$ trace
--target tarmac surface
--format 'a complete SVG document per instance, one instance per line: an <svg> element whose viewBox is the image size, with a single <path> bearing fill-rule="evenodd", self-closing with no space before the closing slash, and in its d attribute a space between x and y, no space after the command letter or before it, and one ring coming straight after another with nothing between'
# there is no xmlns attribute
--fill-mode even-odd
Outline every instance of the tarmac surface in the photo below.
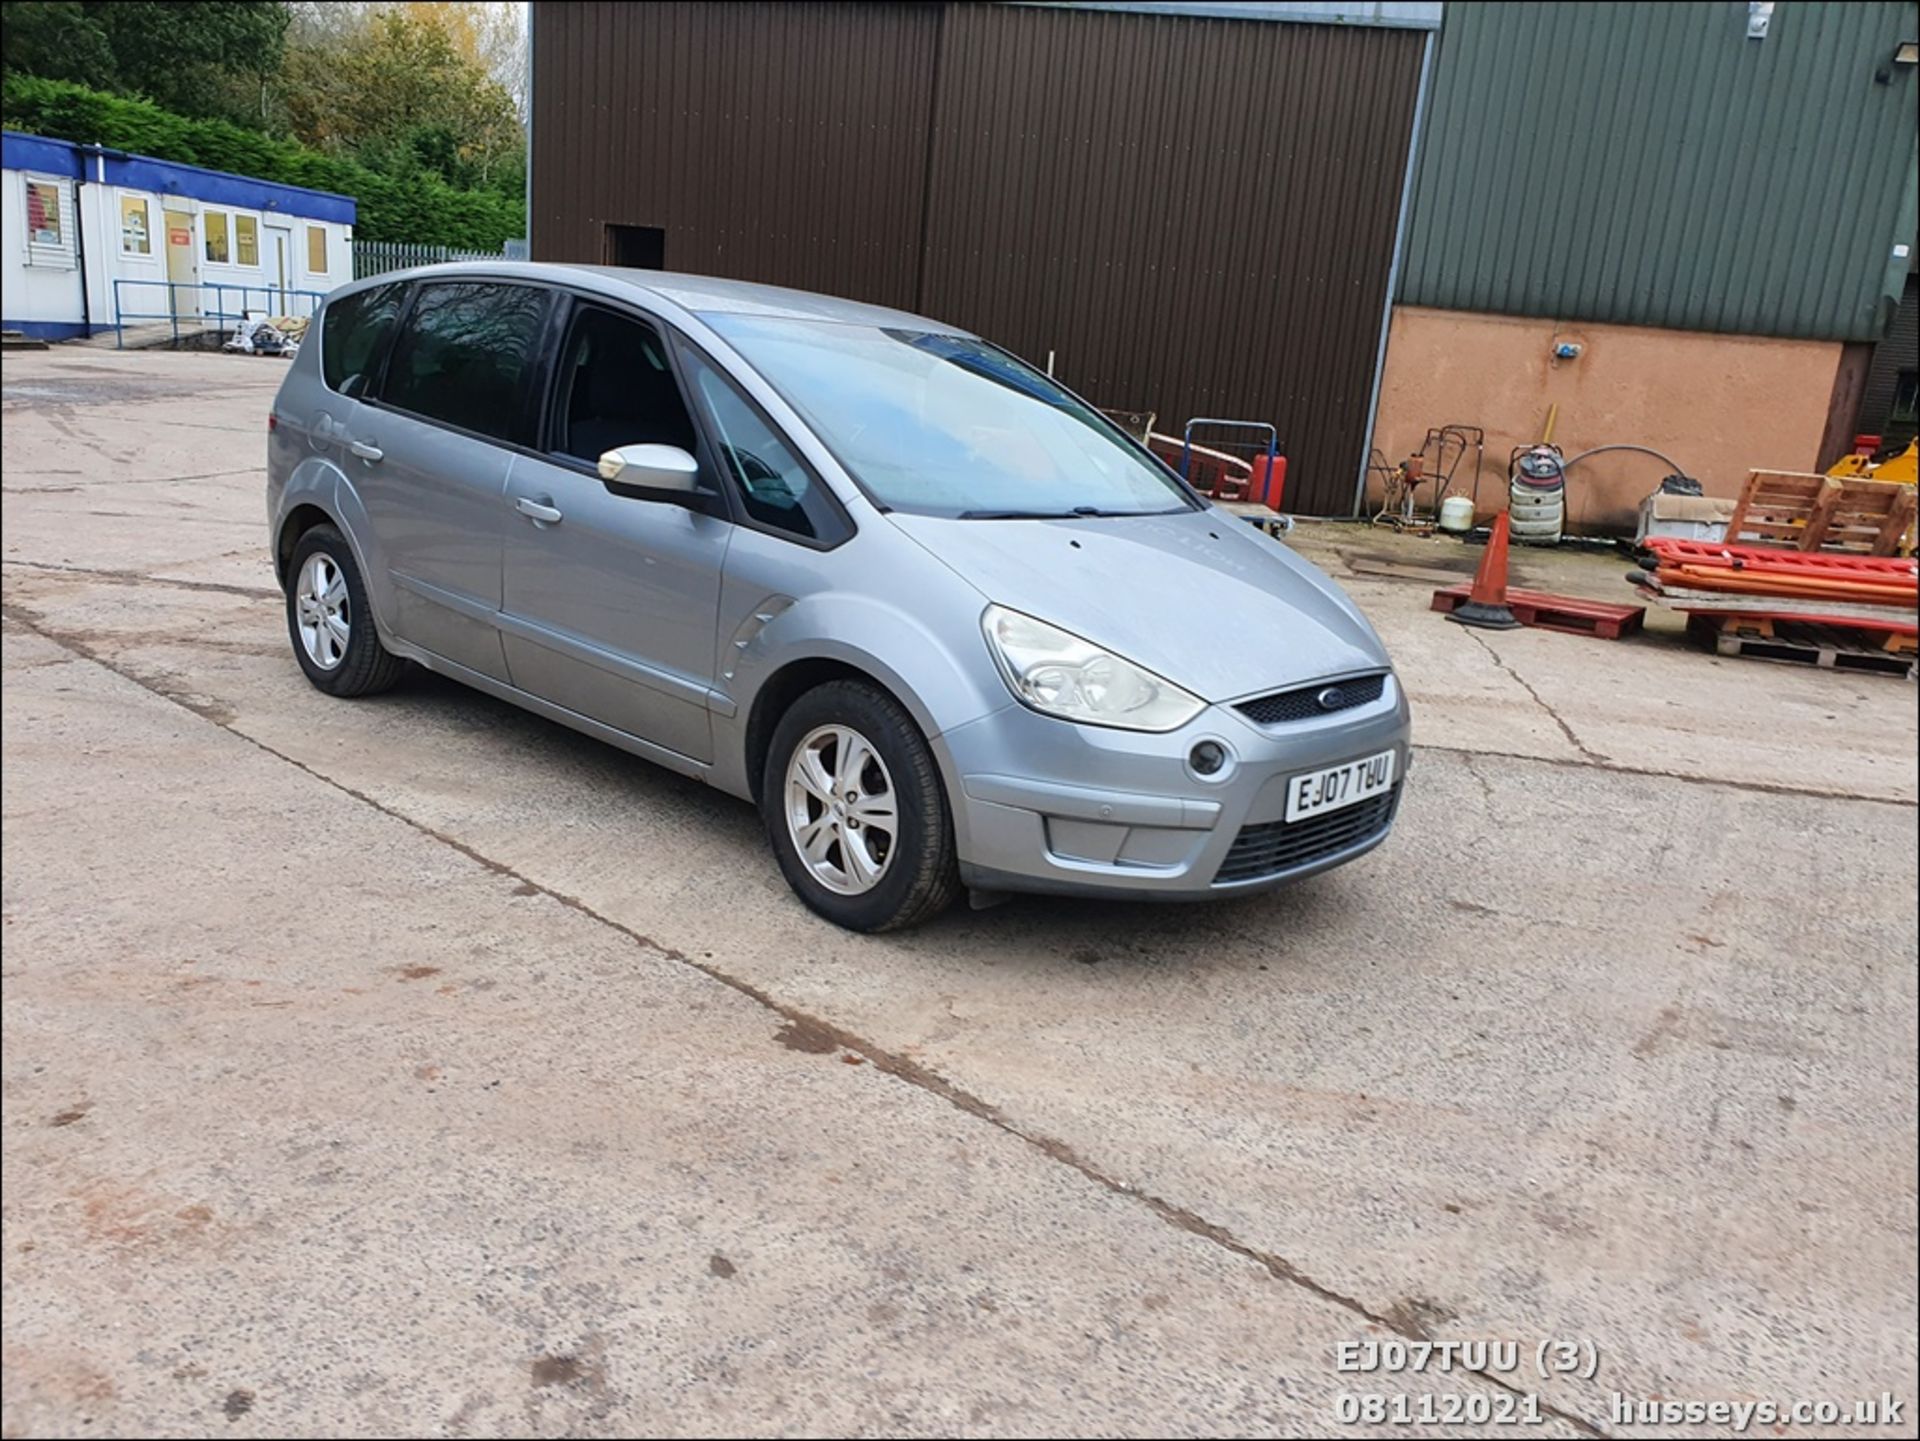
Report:
<svg viewBox="0 0 1920 1441"><path fill-rule="evenodd" d="M883 938L837 932L790 897L746 805L421 672L386 697L343 704L310 689L292 659L264 536L263 422L284 362L261 357L54 350L4 357L4 1425L6 1434L1484 1434L1502 1408L1540 1405L1529 1435L1628 1434L1613 1400L1905 1400L1916 1395L1916 689L1910 682L1711 656L1688 647L1665 615L1632 642L1456 628L1426 610L1431 583L1381 568L1472 571L1477 550L1355 527L1301 526L1294 542L1346 584L1386 637L1415 705L1416 758L1396 835L1368 859L1290 890L1229 904L1156 908L1026 899ZM1516 1368L1342 1372L1343 1342L1514 1342ZM1619 558L1520 552L1515 582L1630 600ZM1346 1396L1406 1407L1412 1424L1346 1422ZM1579 1374L1536 1374L1547 1341L1573 1343Z"/></svg>

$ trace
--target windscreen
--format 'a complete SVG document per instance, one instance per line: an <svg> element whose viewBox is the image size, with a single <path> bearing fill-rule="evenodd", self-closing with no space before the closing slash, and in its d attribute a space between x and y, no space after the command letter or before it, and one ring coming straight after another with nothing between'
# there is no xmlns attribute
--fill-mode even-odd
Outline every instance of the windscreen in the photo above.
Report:
<svg viewBox="0 0 1920 1441"><path fill-rule="evenodd" d="M874 499L891 509L930 515L971 518L1018 516L1135 515L1186 510L1191 504L1175 481L1101 416L1032 368L980 340L946 334L864 325L734 314L704 316L799 413Z"/></svg>

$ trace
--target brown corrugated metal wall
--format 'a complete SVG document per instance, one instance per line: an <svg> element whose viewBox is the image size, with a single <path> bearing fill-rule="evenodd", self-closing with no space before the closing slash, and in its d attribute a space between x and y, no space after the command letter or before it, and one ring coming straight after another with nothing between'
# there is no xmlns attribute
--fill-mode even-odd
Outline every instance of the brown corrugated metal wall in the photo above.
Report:
<svg viewBox="0 0 1920 1441"><path fill-rule="evenodd" d="M1164 430L1196 414L1273 421L1289 451L1289 507L1306 513L1346 513L1358 470L1424 36L1410 31L965 4L950 11L942 50L922 310L979 331L1033 360L1053 351L1062 380L1105 407L1158 411Z"/></svg>
<svg viewBox="0 0 1920 1441"><path fill-rule="evenodd" d="M1274 421L1290 451L1289 509L1344 514L1358 468L1425 33L1006 5L540 4L535 6L533 247L537 258L601 260L606 222L663 227L668 268L764 280L906 307L979 332L1040 364L1052 350L1060 378L1104 407L1158 411L1164 430L1200 413Z"/></svg>
<svg viewBox="0 0 1920 1441"><path fill-rule="evenodd" d="M671 270L765 281L911 309L915 297L934 51L941 15L936 4L826 4L541 3L534 6L532 254L539 259L603 263L607 223L659 227L665 231L665 264Z"/></svg>

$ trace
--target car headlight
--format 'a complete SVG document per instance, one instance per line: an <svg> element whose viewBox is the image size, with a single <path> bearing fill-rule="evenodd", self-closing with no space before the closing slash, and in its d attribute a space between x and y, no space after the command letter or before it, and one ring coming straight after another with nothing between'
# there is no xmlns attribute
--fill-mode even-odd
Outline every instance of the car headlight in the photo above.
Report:
<svg viewBox="0 0 1920 1441"><path fill-rule="evenodd" d="M997 605L989 605L981 618L989 648L1015 696L1034 710L1076 722L1148 732L1169 732L1187 723L1205 708L1204 701L1144 668L1054 626Z"/></svg>

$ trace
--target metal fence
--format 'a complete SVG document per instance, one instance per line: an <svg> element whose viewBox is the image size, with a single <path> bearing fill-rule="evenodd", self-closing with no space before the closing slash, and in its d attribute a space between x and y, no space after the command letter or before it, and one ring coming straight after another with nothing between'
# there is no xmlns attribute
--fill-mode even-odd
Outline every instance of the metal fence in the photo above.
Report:
<svg viewBox="0 0 1920 1441"><path fill-rule="evenodd" d="M172 342L177 346L183 333L190 335L209 330L229 331L250 315L310 317L325 297L324 292L277 287L245 286L211 283L184 283L117 278L112 283L116 348L125 348L127 329L159 323L170 325ZM153 305L160 308L134 309L134 305Z"/></svg>
<svg viewBox="0 0 1920 1441"><path fill-rule="evenodd" d="M452 261L505 259L504 251L471 251L438 246L392 242L355 240L352 245L353 275L357 279L410 267Z"/></svg>

